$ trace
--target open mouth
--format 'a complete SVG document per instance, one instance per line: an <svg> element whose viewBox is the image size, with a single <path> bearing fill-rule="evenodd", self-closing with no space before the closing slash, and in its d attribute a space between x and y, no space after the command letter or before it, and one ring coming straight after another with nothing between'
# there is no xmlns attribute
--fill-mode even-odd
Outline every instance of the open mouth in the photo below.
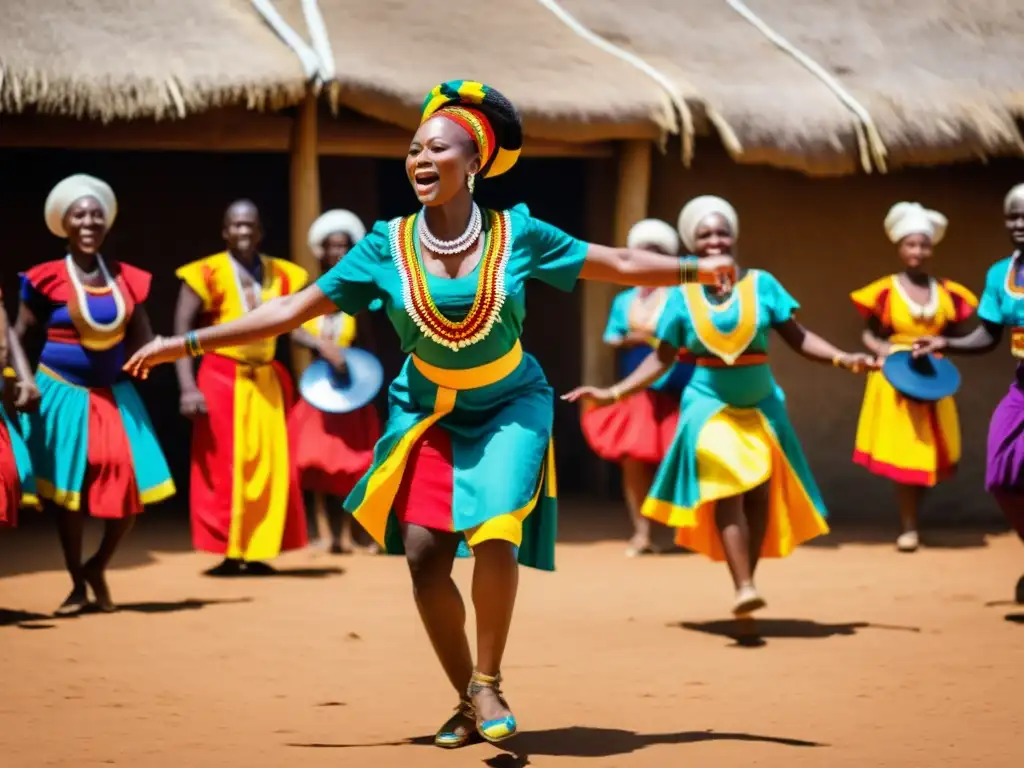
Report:
<svg viewBox="0 0 1024 768"><path fill-rule="evenodd" d="M419 186L431 186L439 181L439 174L432 171L421 171L414 174L415 183Z"/></svg>

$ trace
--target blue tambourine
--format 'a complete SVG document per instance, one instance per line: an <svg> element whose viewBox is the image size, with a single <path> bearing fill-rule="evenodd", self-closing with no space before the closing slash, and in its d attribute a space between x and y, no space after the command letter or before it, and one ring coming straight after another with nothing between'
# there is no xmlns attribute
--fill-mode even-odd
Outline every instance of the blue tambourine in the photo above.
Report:
<svg viewBox="0 0 1024 768"><path fill-rule="evenodd" d="M948 358L929 355L913 358L911 351L897 351L888 356L882 370L884 377L897 391L909 398L924 402L934 402L946 397L954 395L960 387L961 377L959 370Z"/></svg>
<svg viewBox="0 0 1024 768"><path fill-rule="evenodd" d="M378 394L383 384L384 376L383 368L377 357L366 351L355 347L344 349L346 371L340 375L326 360L317 359L304 371L299 381L299 391L302 397L316 409L330 413L348 413L359 409L372 401Z"/></svg>

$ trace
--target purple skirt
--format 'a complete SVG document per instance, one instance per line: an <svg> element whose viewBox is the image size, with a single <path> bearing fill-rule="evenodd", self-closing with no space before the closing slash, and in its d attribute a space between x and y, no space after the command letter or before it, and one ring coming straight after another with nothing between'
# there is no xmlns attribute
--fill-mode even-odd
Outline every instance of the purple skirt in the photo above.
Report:
<svg viewBox="0 0 1024 768"><path fill-rule="evenodd" d="M1024 494L1024 365L1018 368L1016 379L996 408L992 416L988 435L986 472L986 490L993 493Z"/></svg>

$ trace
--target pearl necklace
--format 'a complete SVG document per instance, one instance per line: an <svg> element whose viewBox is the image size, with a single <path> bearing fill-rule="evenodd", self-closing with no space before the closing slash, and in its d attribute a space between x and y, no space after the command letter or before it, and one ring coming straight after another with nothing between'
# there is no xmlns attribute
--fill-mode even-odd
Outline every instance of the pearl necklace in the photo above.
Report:
<svg viewBox="0 0 1024 768"><path fill-rule="evenodd" d="M94 320L90 312L85 289L79 276L79 269L71 255L67 254L65 258L66 269L78 301L79 310L83 319L91 328L99 333L107 333L118 330L125 321L126 309L124 298L119 288L107 269L103 258L100 254L96 254L97 269L87 275L87 277L97 273L102 274L105 285L110 288L112 298L115 305L115 318L108 323L100 323Z"/></svg>
<svg viewBox="0 0 1024 768"><path fill-rule="evenodd" d="M910 297L898 275L894 281L897 292L907 307L912 318L917 321L931 321L936 316L939 306L939 296L935 278L929 278L928 284L929 292L929 298L927 303L923 305L919 304Z"/></svg>
<svg viewBox="0 0 1024 768"><path fill-rule="evenodd" d="M464 252L478 239L482 231L482 215L479 207L474 202L467 228L463 234L453 240L447 241L439 239L430 231L426 221L425 208L419 216L418 229L419 235L430 251L442 255L449 255Z"/></svg>

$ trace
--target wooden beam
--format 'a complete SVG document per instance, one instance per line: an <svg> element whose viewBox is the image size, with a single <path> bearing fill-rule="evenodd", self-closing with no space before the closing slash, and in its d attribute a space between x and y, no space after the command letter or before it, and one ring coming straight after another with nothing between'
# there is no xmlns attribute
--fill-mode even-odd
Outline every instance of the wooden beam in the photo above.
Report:
<svg viewBox="0 0 1024 768"><path fill-rule="evenodd" d="M297 114L292 124L290 147L290 226L291 260L308 271L312 280L320 275L320 265L309 249L307 241L308 230L321 211L318 144L318 106L316 96L309 90L304 101L297 108ZM292 362L294 373L298 376L312 360L310 350L298 345L292 345Z"/></svg>
<svg viewBox="0 0 1024 768"><path fill-rule="evenodd" d="M154 121L117 121L106 124L64 117L41 115L0 115L0 147L133 151L290 152L293 119L285 113L264 113L234 109L223 109L192 116L182 120ZM407 130L389 124L352 116L336 118L318 111L320 155L398 158L406 156L411 136ZM614 150L613 143L574 143L526 138L524 157L612 157Z"/></svg>

